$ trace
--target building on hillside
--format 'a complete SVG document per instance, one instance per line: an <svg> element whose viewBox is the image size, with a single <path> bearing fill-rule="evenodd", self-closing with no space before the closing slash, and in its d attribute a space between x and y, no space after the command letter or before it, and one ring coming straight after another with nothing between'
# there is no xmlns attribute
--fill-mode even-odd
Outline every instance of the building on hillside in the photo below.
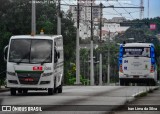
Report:
<svg viewBox="0 0 160 114"><path fill-rule="evenodd" d="M102 31L106 31L103 33L102 32L103 40L107 40L108 37L109 39L109 32L110 34L110 39L112 40L113 37L119 33L125 32L128 28L129 30L129 26L120 26L120 24L118 23L114 23L108 22L110 23L104 23L104 26L102 27Z"/></svg>
<svg viewBox="0 0 160 114"><path fill-rule="evenodd" d="M113 18L108 21L110 22L119 23L127 20L126 19L125 17L113 17Z"/></svg>
<svg viewBox="0 0 160 114"><path fill-rule="evenodd" d="M85 39L91 37L91 5L91 0L79 0L80 9L80 13L79 17L80 21L79 28L80 33L79 34L82 39ZM119 23L127 20L123 17L113 17L112 19L108 20L106 18L102 18L102 40L106 40L107 39L109 35L108 35L110 32L110 36L113 37L114 37L115 33L118 33L126 31L129 27L121 27ZM100 24L100 5L98 5L94 2L97 0L92 0L93 9L92 14L93 18L93 36L100 36L100 28L99 30ZM77 24L77 4L75 5L70 5L69 9L69 13L70 11L72 15L72 20L74 21L74 25L76 28Z"/></svg>
<svg viewBox="0 0 160 114"><path fill-rule="evenodd" d="M119 32L117 33L125 31L130 27L128 26L120 26L120 24L118 23L114 23L108 22L110 23L104 23L104 27L101 28L104 30L106 30L112 32Z"/></svg>
<svg viewBox="0 0 160 114"><path fill-rule="evenodd" d="M80 0L79 5L80 3L80 14L79 19L80 17L80 22L88 21L92 20L91 19L91 0ZM99 5L97 5L95 4L95 0L92 1L94 3L92 4L93 6L92 12L93 20L96 18L99 18L100 14L100 10ZM77 20L77 5L70 5L69 10L69 12L73 13L72 14L72 18L75 23Z"/></svg>
<svg viewBox="0 0 160 114"><path fill-rule="evenodd" d="M86 23L80 23L79 26L79 36L83 39L85 39L91 37L91 24L88 22L84 22ZM97 36L99 30L98 26L95 26L94 24L93 29L93 35L96 36ZM76 22L74 26L78 25L77 24Z"/></svg>

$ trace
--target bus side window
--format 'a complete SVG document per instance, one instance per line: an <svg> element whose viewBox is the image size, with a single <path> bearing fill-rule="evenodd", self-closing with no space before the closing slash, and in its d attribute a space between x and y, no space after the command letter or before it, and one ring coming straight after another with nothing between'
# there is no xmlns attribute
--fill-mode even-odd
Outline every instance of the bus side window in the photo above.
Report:
<svg viewBox="0 0 160 114"><path fill-rule="evenodd" d="M60 56L60 52L57 52L57 57L59 60Z"/></svg>
<svg viewBox="0 0 160 114"><path fill-rule="evenodd" d="M57 51L55 46L54 51L54 63L57 63L58 61L57 55L58 57Z"/></svg>
<svg viewBox="0 0 160 114"><path fill-rule="evenodd" d="M57 50L55 46L54 51L54 63L57 63L59 58L60 58L60 54Z"/></svg>

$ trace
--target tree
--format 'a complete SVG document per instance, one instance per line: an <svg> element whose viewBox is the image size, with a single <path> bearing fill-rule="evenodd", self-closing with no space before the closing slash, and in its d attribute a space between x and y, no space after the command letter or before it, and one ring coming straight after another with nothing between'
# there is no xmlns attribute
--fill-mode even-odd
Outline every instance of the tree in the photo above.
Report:
<svg viewBox="0 0 160 114"><path fill-rule="evenodd" d="M31 34L31 2L27 0L0 0L0 36L1 34L0 43L0 51L3 52L3 50L4 46L8 44L9 40L9 38L13 35L20 35ZM38 3L37 5L36 3L36 26L37 34L39 34L41 29L43 29L45 34L57 34L57 8L55 3L50 3L52 4L46 3L41 3L43 4ZM68 14L67 15L63 12L60 13L67 16L63 17L62 18L62 34L64 41L64 68L65 70L64 75L65 77L68 70L68 66L71 62L75 63L75 59L76 35L76 29L75 29L73 21L71 20L71 16L72 15ZM3 55L1 52L0 67L0 72L1 72L6 69L5 68L5 64L3 60ZM45 1L43 0L38 0L43 2Z"/></svg>

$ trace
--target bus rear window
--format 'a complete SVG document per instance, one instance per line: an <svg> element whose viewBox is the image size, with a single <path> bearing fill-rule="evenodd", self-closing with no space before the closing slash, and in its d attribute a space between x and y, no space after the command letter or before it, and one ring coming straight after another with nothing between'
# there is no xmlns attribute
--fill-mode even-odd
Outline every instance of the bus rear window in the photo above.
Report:
<svg viewBox="0 0 160 114"><path fill-rule="evenodd" d="M123 57L150 57L150 48L148 47L124 47L123 53Z"/></svg>

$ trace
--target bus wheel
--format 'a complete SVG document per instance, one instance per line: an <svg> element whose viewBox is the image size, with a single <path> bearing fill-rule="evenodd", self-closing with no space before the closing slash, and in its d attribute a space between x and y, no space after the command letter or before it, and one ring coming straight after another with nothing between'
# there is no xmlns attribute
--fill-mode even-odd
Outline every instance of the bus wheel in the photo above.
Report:
<svg viewBox="0 0 160 114"><path fill-rule="evenodd" d="M120 86L124 86L124 82L121 78L120 81Z"/></svg>
<svg viewBox="0 0 160 114"><path fill-rule="evenodd" d="M58 93L62 93L62 84L56 89L58 89Z"/></svg>
<svg viewBox="0 0 160 114"><path fill-rule="evenodd" d="M16 95L16 89L14 88L10 88L10 91L11 95Z"/></svg>
<svg viewBox="0 0 160 114"><path fill-rule="evenodd" d="M124 84L125 86L129 86L129 82L127 80Z"/></svg>
<svg viewBox="0 0 160 114"><path fill-rule="evenodd" d="M152 81L151 84L151 86L156 86L156 82L154 81Z"/></svg>
<svg viewBox="0 0 160 114"><path fill-rule="evenodd" d="M23 93L26 94L28 93L28 90L27 89L23 89Z"/></svg>
<svg viewBox="0 0 160 114"><path fill-rule="evenodd" d="M18 93L22 93L22 89L18 89Z"/></svg>
<svg viewBox="0 0 160 114"><path fill-rule="evenodd" d="M53 95L53 88L48 88L48 95Z"/></svg>
<svg viewBox="0 0 160 114"><path fill-rule="evenodd" d="M53 92L56 93L57 93L56 81L56 77L54 80L54 88Z"/></svg>

